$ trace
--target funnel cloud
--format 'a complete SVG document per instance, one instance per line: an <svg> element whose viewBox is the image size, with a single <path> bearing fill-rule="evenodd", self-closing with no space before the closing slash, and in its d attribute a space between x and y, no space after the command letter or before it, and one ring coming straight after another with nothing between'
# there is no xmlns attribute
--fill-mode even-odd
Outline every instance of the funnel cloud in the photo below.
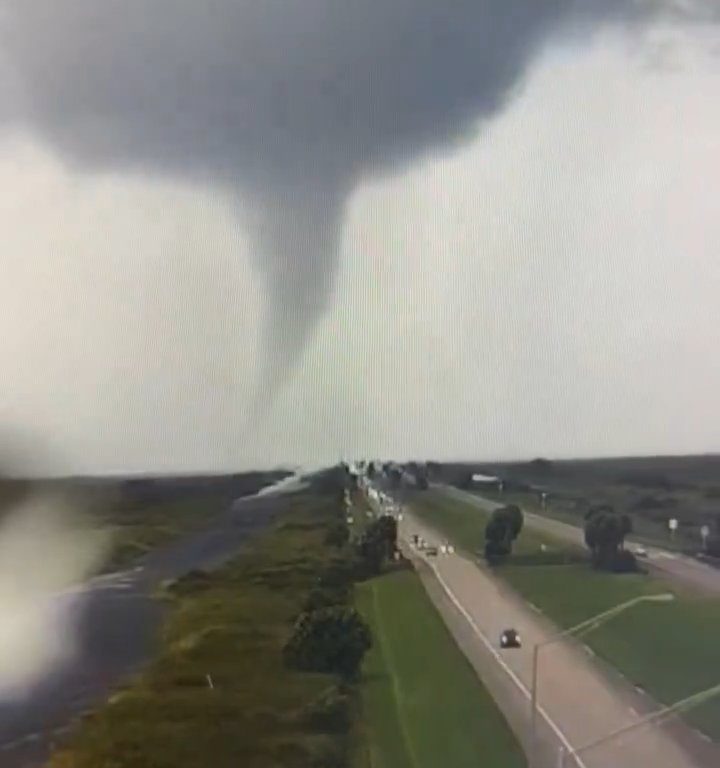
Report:
<svg viewBox="0 0 720 768"><path fill-rule="evenodd" d="M268 357L264 384L284 377L327 304L332 289L343 210L347 195L362 178L388 171L423 154L452 147L475 131L478 121L494 116L520 87L529 64L548 41L564 32L592 30L604 22L647 19L663 12L699 19L711 18L708 3L568 0L465 0L447 5L431 0L368 0L346 3L329 0L209 0L200 4L192 0L7 0L0 18L0 86L3 90L0 124L36 135L54 147L69 164L84 170L159 174L226 187L238 195L266 287Z"/></svg>

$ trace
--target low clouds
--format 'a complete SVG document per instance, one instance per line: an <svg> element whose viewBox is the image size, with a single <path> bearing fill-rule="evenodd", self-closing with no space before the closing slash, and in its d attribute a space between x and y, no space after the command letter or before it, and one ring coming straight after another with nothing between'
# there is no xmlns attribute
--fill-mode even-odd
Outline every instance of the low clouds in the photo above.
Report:
<svg viewBox="0 0 720 768"><path fill-rule="evenodd" d="M431 0L368 0L339 3L332 0L152 0L9 0L0 16L2 123L40 136L78 168L159 174L227 186L241 197L257 263L267 285L268 379L282 377L329 300L336 271L338 236L347 195L363 177L390 170L429 151L442 151L473 132L478 120L494 115L520 85L529 63L551 36L573 25L592 29L598 22L655 15L660 6L696 16L705 4L650 4L627 0L598 3L582 0L465 0L447 5Z"/></svg>

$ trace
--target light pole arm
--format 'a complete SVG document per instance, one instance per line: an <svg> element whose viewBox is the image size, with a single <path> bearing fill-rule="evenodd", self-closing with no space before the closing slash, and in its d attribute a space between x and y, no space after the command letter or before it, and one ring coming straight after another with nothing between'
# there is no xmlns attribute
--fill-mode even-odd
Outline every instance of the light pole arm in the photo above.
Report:
<svg viewBox="0 0 720 768"><path fill-rule="evenodd" d="M568 752L561 748L560 753L559 768L564 768L569 757L575 758L581 754L637 728L656 723L671 715L688 710L705 702L720 694L720 683L709 688L691 695L659 710L629 725L620 728L600 738L587 743Z"/></svg>
<svg viewBox="0 0 720 768"><path fill-rule="evenodd" d="M545 641L539 643L537 647L542 647L556 642L569 636L578 634L587 629L593 628L598 625L612 618L616 615L639 603L649 601L647 600L653 596L641 595L605 611L581 622L576 625L557 634Z"/></svg>
<svg viewBox="0 0 720 768"><path fill-rule="evenodd" d="M674 596L668 593L641 595L600 613L569 628L534 646L533 655L531 701L531 736L534 754L536 752L537 738L538 692L538 672L539 652L543 647L561 640L569 636L581 634L584 630L591 629L621 613L639 603L672 600ZM563 754L561 750L560 757L560 764L561 768L563 763Z"/></svg>

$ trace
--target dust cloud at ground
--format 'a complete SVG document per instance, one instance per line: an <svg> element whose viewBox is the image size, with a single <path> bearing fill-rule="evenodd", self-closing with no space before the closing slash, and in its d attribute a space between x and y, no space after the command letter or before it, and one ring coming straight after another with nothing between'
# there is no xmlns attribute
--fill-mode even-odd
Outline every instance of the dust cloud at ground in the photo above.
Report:
<svg viewBox="0 0 720 768"><path fill-rule="evenodd" d="M59 494L43 493L36 491L6 509L0 528L0 683L0 701L20 697L37 682L72 657L75 646L75 632L82 607L82 593L73 593L73 587L93 573L102 562L109 543L109 534L90 525L89 520L79 507L77 501Z"/></svg>

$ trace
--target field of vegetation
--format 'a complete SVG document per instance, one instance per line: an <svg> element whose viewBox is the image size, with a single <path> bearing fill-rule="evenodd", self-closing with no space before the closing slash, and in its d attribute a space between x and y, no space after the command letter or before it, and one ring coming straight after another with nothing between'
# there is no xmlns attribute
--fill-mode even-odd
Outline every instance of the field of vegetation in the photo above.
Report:
<svg viewBox="0 0 720 768"><path fill-rule="evenodd" d="M237 475L223 476L166 478L103 482L95 480L68 483L68 490L86 502L93 522L112 532L111 549L105 565L107 571L117 569L156 548L206 527L237 498L252 494L286 476L287 472L255 472Z"/></svg>
<svg viewBox="0 0 720 768"><path fill-rule="evenodd" d="M505 563L493 570L560 627L569 627L600 612L643 594L674 592L673 602L640 604L584 636L583 640L596 654L662 703L669 704L720 682L716 652L720 645L720 600L673 589L670 585L645 574L613 574L591 569L587 553L566 543L524 527ZM473 505L445 497L439 492L415 493L411 504L419 517L446 535L465 551L477 555L484 542L484 527L490 517ZM689 711L686 719L720 742L720 698Z"/></svg>
<svg viewBox="0 0 720 768"><path fill-rule="evenodd" d="M334 550L325 543L329 525L336 513L337 500L330 496L306 493L287 498L287 509L281 520L246 552L214 574L192 574L178 582L173 591L171 614L160 640L159 654L138 680L116 694L108 704L86 719L67 747L52 758L52 768L179 768L203 765L252 768L343 765L352 748L351 711L336 674L298 671L284 663L283 650L308 597L335 560Z"/></svg>

